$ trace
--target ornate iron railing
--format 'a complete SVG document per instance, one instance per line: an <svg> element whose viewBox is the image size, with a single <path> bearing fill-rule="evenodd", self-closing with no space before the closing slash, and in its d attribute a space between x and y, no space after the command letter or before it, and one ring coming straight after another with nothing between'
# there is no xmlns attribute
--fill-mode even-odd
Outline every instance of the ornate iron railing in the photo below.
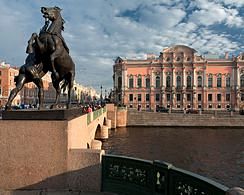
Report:
<svg viewBox="0 0 244 195"><path fill-rule="evenodd" d="M103 114L103 110L101 107L99 110L95 110L93 113L93 120L97 119L97 118Z"/></svg>
<svg viewBox="0 0 244 195"><path fill-rule="evenodd" d="M88 126L91 122L91 114L93 113L87 113L87 124Z"/></svg>
<svg viewBox="0 0 244 195"><path fill-rule="evenodd" d="M155 161L150 161L127 157L123 156L111 155L104 155L102 158L102 188L101 186L103 192L113 192L119 195L224 195L228 189L227 187L199 175L177 168L172 165L165 162Z"/></svg>

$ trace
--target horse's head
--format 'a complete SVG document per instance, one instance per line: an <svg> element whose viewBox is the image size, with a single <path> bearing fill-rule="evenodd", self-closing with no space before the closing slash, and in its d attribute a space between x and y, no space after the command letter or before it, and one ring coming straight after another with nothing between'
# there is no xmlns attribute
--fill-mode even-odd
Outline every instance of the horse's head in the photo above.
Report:
<svg viewBox="0 0 244 195"><path fill-rule="evenodd" d="M61 8L54 6L56 7L41 7L41 13L42 13L44 18L47 19L51 20L49 21L53 21L57 20L58 17L60 17L60 13L62 9L59 9Z"/></svg>

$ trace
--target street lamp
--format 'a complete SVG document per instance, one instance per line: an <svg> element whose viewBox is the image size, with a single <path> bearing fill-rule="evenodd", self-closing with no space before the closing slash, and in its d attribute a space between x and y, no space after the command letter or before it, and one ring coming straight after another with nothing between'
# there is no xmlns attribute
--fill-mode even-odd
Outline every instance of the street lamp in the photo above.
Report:
<svg viewBox="0 0 244 195"><path fill-rule="evenodd" d="M101 90L100 99L102 102L102 84L100 88Z"/></svg>

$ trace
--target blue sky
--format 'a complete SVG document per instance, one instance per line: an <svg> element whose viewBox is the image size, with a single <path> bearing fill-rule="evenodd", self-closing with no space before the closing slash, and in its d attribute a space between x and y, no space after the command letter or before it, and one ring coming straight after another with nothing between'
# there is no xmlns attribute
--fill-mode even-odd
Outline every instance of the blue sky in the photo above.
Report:
<svg viewBox="0 0 244 195"><path fill-rule="evenodd" d="M54 1L48 0L0 0L0 11L1 15L0 24L0 59L17 66L22 65L26 57L25 51L28 39L33 32L38 32L44 23L40 9L41 6L58 6L63 9L62 14L66 22L63 35L70 49L70 53L76 65L76 80L80 83L86 86L92 86L100 91L99 89L102 84L108 91L112 86L112 67L115 57L120 56L130 58L144 58L146 53L153 53L157 55L165 48L177 44L184 44L194 48L201 54L211 51L213 53L221 55L228 51L236 55L244 50L244 0L122 0L58 0Z"/></svg>

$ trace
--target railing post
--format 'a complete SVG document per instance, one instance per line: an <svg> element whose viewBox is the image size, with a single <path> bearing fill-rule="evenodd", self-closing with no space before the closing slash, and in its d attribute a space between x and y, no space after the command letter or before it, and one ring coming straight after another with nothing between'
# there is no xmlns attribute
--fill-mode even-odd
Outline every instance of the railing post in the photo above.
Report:
<svg viewBox="0 0 244 195"><path fill-rule="evenodd" d="M153 162L153 169L154 167L153 173L154 183L153 194L163 194L168 195L169 193L169 170L172 166L171 164L164 162L156 160L154 161Z"/></svg>

